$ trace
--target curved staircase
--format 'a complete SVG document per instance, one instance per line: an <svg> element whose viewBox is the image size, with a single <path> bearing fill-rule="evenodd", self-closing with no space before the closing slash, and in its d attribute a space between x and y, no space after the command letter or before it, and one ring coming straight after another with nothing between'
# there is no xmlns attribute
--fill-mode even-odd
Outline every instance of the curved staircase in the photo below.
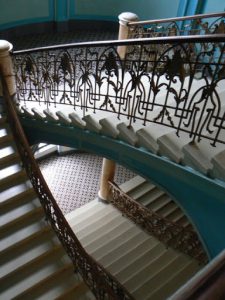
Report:
<svg viewBox="0 0 225 300"><path fill-rule="evenodd" d="M2 278L0 282L1 290L1 296L6 299L94 299L93 295L84 283L78 274L74 274L73 267L66 254L51 228L46 222L43 210L21 164L6 117L1 114L1 179L0 183L1 191L1 234L2 238L1 249ZM124 285L135 299L164 299L175 291L202 267L196 260L171 248L166 246L161 242L141 229L110 204L105 203L95 200L67 215L66 218L87 252L99 262ZM183 226L191 226L176 206L172 209L171 204L172 202L165 193L138 176L120 187L137 200L157 211L161 209L167 215L172 215L171 219L181 220Z"/></svg>

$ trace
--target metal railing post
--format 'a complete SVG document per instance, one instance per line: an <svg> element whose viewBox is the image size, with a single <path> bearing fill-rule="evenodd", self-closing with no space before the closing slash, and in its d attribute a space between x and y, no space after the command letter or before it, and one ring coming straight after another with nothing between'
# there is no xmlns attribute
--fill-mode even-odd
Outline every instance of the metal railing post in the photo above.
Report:
<svg viewBox="0 0 225 300"><path fill-rule="evenodd" d="M14 95L16 93L16 89L15 76L13 68L13 63L11 58L10 53L13 47L12 44L5 40L0 40L0 73L5 79L10 95Z"/></svg>
<svg viewBox="0 0 225 300"><path fill-rule="evenodd" d="M123 12L125 13L121 13L118 17L120 26L119 27L119 31L118 40L123 40L128 39L129 33L129 28L128 23L130 22L134 22L139 20L138 16L136 14L129 12ZM125 58L126 50L127 47L125 46L119 46L117 49L117 51L121 59L123 59Z"/></svg>
<svg viewBox="0 0 225 300"><path fill-rule="evenodd" d="M114 176L115 172L116 165L114 161L104 158L103 157L102 170L100 181L100 189L98 193L98 197L102 200L107 201L110 191L109 181L113 181Z"/></svg>

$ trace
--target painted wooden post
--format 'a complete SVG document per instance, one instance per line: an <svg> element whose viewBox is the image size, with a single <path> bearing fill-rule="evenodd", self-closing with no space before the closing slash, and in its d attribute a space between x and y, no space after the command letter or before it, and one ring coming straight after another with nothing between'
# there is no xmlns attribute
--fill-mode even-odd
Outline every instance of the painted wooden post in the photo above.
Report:
<svg viewBox="0 0 225 300"><path fill-rule="evenodd" d="M102 200L103 200L107 201L109 194L109 186L108 181L112 181L114 177L116 164L115 163L114 161L104 158L103 157L102 171L100 181L100 189L98 195L98 197Z"/></svg>
<svg viewBox="0 0 225 300"><path fill-rule="evenodd" d="M119 25L120 23L119 30L118 40L123 40L128 39L129 31L128 23L136 21L139 19L137 15L133 13L129 12L125 12L123 13L122 13L118 16L119 20ZM121 59L123 59L125 58L126 50L126 46L119 46L117 49L117 51Z"/></svg>
<svg viewBox="0 0 225 300"><path fill-rule="evenodd" d="M14 95L16 92L15 75L14 75L12 59L11 60L10 51L11 51L13 47L12 44L5 40L0 40L0 70L1 76L3 76L4 77L9 90L10 95Z"/></svg>

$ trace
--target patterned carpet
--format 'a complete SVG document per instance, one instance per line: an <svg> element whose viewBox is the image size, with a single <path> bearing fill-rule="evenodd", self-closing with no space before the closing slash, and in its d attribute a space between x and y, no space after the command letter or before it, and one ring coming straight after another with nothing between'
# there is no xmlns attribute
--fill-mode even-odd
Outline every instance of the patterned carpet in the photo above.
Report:
<svg viewBox="0 0 225 300"><path fill-rule="evenodd" d="M96 198L99 188L99 182L102 164L102 158L92 154L84 153L76 153L63 156L54 155L39 162L41 170L56 200L64 214L66 214ZM135 173L119 165L118 165L116 170L115 183L120 184L130 179L136 175Z"/></svg>

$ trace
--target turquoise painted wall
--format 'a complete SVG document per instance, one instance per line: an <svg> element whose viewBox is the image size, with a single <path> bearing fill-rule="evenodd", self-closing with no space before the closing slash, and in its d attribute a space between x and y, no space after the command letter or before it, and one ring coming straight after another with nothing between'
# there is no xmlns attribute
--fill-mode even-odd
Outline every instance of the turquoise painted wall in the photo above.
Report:
<svg viewBox="0 0 225 300"><path fill-rule="evenodd" d="M43 22L52 20L53 16L54 8L54 0L0 0L0 29L11 28L20 25L32 23L37 22Z"/></svg>
<svg viewBox="0 0 225 300"><path fill-rule="evenodd" d="M219 12L225 11L225 1L223 0L204 0L206 1L202 1L204 2L204 6L203 11L204 13Z"/></svg>
<svg viewBox="0 0 225 300"><path fill-rule="evenodd" d="M50 21L66 21L70 19L109 20L113 20L117 21L117 18L120 13L126 11L130 11L139 15L140 19L150 19L170 17L176 16L180 0L138 0L79 0L0 0L0 30L1 30L25 24L36 23Z"/></svg>
<svg viewBox="0 0 225 300"><path fill-rule="evenodd" d="M174 17L180 15L188 15L197 12L211 12L224 11L225 7L224 0L142 0L63 0L0 0L0 30L14 27L25 24L53 21L61 22L61 21L85 19L92 20L112 20L117 21L117 18L120 13L126 11L130 11L136 13L141 20Z"/></svg>
<svg viewBox="0 0 225 300"><path fill-rule="evenodd" d="M71 0L74 4L75 11L70 13L73 17L82 18L94 17L95 18L99 17L104 19L108 17L108 18L116 20L118 15L122 12L129 11L136 13L142 20L151 19L171 17L176 17L180 0L147 0L149 1L143 0L96 0Z"/></svg>

